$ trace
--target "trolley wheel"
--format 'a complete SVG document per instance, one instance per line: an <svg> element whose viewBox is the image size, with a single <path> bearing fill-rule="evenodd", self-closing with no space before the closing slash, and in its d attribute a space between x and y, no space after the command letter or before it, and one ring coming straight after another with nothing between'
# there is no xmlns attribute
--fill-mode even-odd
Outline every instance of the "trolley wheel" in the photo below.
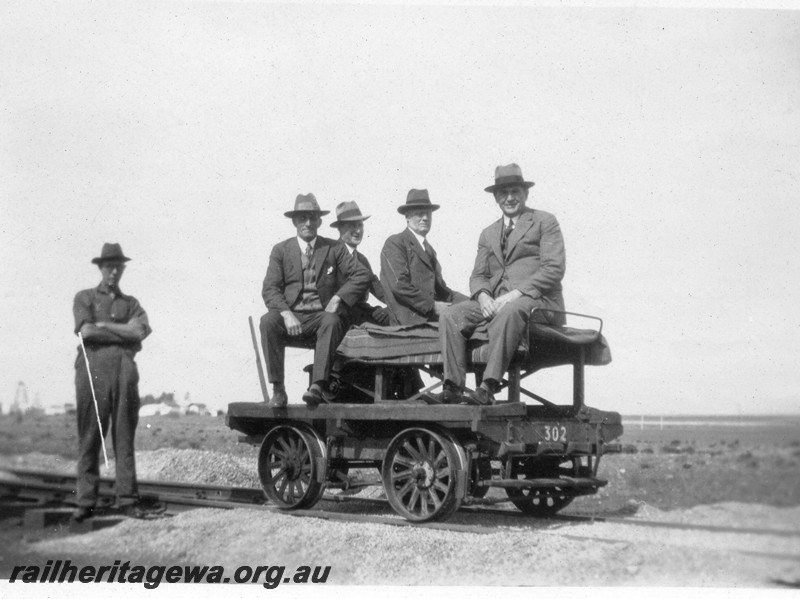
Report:
<svg viewBox="0 0 800 599"><path fill-rule="evenodd" d="M411 428L401 432L389 444L383 463L382 474L384 490L391 506L396 512L410 521L421 522L445 519L460 507L462 498L457 496L457 484L459 472L463 472L463 448L447 433L426 428Z"/></svg>
<svg viewBox="0 0 800 599"><path fill-rule="evenodd" d="M325 462L325 445L317 433L310 427L301 423L296 423L274 427L264 438L258 455L258 473L265 493L279 508L288 510L309 508L318 501L324 490L324 485L319 480L318 471Z"/></svg>
<svg viewBox="0 0 800 599"><path fill-rule="evenodd" d="M506 494L514 505L522 512L537 517L546 517L554 515L569 505L573 501L574 496L559 492L560 489L506 488ZM560 460L543 462L535 461L528 463L523 462L520 466L512 469L512 478L528 479L542 477L553 478L563 474L568 476L573 474L573 460L569 459L564 462L570 466L562 465Z"/></svg>

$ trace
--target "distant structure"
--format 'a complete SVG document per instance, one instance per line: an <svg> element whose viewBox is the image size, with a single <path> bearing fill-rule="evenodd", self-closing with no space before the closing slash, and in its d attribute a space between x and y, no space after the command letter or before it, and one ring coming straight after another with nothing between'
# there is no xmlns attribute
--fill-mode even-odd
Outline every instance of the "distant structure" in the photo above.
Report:
<svg viewBox="0 0 800 599"><path fill-rule="evenodd" d="M10 415L18 415L20 416L26 413L30 409L27 387L23 381L19 381L16 389L13 403L11 405L9 412Z"/></svg>

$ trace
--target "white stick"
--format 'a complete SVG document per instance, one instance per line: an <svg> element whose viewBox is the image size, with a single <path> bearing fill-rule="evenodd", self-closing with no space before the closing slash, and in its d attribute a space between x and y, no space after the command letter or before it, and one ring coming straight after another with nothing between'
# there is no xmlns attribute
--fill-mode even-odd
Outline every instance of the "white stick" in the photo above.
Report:
<svg viewBox="0 0 800 599"><path fill-rule="evenodd" d="M99 407L97 402L90 369L88 357L82 335L79 331L78 334L86 365L87 373L89 380L99 429L105 465L105 466L108 471L109 467L101 420L99 413Z"/></svg>

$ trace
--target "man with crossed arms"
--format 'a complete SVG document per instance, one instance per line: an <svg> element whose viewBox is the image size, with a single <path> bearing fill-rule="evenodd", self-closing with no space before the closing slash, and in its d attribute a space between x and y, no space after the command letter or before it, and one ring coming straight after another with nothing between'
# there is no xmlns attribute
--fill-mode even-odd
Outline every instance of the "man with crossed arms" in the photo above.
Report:
<svg viewBox="0 0 800 599"><path fill-rule="evenodd" d="M565 272L565 253L564 242L558 221L551 213L526 207L529 188L535 184L525 180L517 163L495 168L495 183L484 190L493 194L503 217L482 231L470 284L471 300L449 306L439 316L439 330L444 366L444 390L437 398L439 403L459 403L463 401L484 405L494 404L494 393L499 390L503 376L524 334L533 309L540 308L563 311L564 305L561 282ZM476 391L463 396L466 369L467 341L474 331L485 322L488 334L488 358L481 385ZM563 325L565 315L544 311L537 313L537 321Z"/></svg>

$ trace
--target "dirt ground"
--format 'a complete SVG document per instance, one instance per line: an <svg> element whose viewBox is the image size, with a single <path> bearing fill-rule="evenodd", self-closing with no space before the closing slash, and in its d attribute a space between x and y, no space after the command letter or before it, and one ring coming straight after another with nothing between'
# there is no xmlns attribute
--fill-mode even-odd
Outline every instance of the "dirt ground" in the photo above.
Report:
<svg viewBox="0 0 800 599"><path fill-rule="evenodd" d="M627 523L550 521L499 515L456 514L450 522L482 525L480 534L366 524L349 524L246 510L196 510L158 521L121 521L97 531L76 535L60 526L36 530L22 527L18 518L0 518L0 576L7 577L13 564L70 558L74 563L99 564L118 559L143 564L219 564L232 571L243 565L285 564L288 569L304 563L331 565L330 584L467 585L797 587L800 580L800 419L776 420L764 426L626 426L622 454L604 457L599 474L610 481L597 495L577 499L564 514L625 518ZM228 430L222 417L175 416L142 418L137 439L139 478L257 487L255 448L238 443L238 433ZM0 465L73 472L75 454L75 424L72 416L25 418L0 417ZM386 507L369 504L348 507L325 503L326 510L354 510L369 514L392 515Z"/></svg>

